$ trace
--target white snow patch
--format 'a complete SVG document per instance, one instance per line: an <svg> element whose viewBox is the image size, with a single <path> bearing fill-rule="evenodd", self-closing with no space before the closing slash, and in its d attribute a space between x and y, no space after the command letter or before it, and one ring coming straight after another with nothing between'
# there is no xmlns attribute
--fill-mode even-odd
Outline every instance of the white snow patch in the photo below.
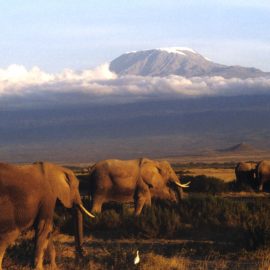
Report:
<svg viewBox="0 0 270 270"><path fill-rule="evenodd" d="M190 48L186 47L165 47L163 48L149 49L137 51L131 51L124 53L127 54L131 54L141 52L154 50L165 51L169 53L174 53L183 55L187 55L185 53L185 51L191 52L195 54L197 54L198 53L194 50Z"/></svg>
<svg viewBox="0 0 270 270"><path fill-rule="evenodd" d="M165 51L169 53L175 53L183 55L187 55L185 53L185 51L191 52L195 54L197 54L197 52L190 48L186 47L169 47L165 48L158 48L157 50Z"/></svg>
<svg viewBox="0 0 270 270"><path fill-rule="evenodd" d="M206 60L210 62L212 62L212 60L210 58L203 56L205 60Z"/></svg>

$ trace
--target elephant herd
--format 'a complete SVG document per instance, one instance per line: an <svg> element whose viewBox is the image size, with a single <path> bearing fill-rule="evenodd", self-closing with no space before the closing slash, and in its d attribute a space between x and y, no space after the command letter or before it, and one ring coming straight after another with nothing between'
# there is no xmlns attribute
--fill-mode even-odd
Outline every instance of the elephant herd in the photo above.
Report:
<svg viewBox="0 0 270 270"><path fill-rule="evenodd" d="M56 254L52 239L53 216L57 199L65 207L71 209L74 223L75 249L78 256L82 256L83 230L83 213L92 218L95 217L91 212L100 212L103 203L110 201L127 202L134 202L135 208L135 215L139 215L144 205L151 206L151 198L155 197L179 202L183 195L183 188L188 187L188 183L181 184L170 164L165 161L155 161L144 158L134 160L125 161L117 160L106 160L96 163L89 171L88 190L92 203L90 212L83 206L79 190L79 181L71 170L51 163L39 162L29 165L15 165L0 163L0 270L2 269L2 262L6 248L16 240L20 233L30 228L35 230L35 252L33 262L35 269L42 270L45 251L49 256L51 269L57 269L55 258Z"/></svg>
<svg viewBox="0 0 270 270"><path fill-rule="evenodd" d="M239 186L244 185L249 186L255 190L262 191L263 191L268 183L270 183L270 161L266 160L264 160L257 163L247 162L241 162L237 164L235 168L236 184Z"/></svg>
<svg viewBox="0 0 270 270"><path fill-rule="evenodd" d="M52 239L53 219L56 201L60 201L63 206L71 209L74 223L75 248L78 256L82 256L83 230L83 220L82 213L94 219L93 213L101 212L102 204L110 201L123 202L134 202L135 215L139 215L145 205L150 206L152 197L179 202L183 196L183 188L187 188L190 183L181 183L168 161L156 161L145 158L140 159L123 161L114 159L100 161L90 168L87 183L87 188L91 201L91 211L87 210L83 205L79 191L79 181L71 170L51 163L37 162L30 165L15 165L0 163L0 270L2 269L2 261L6 248L16 240L20 233L30 228L35 229L35 252L33 262L35 269L42 269L45 251L49 256L51 269L57 269L55 261L56 254ZM257 190L262 191L267 182L270 182L270 161L262 161L258 163L241 162L235 167L236 181L237 185L246 184Z"/></svg>

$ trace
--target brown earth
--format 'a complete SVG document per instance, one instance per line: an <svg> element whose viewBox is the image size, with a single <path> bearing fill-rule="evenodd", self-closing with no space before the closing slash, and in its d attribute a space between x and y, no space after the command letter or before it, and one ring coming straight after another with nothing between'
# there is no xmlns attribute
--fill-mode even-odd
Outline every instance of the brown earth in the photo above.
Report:
<svg viewBox="0 0 270 270"><path fill-rule="evenodd" d="M231 243L207 241L167 240L148 239L150 240L134 239L103 240L86 237L84 246L85 256L83 260L77 261L74 252L73 237L68 235L58 234L54 239L57 252L57 263L60 270L83 269L99 270L144 269L152 270L157 269L179 270L196 269L200 270L213 269L238 269L257 270L269 269L270 261L269 249L250 253L229 251L231 247ZM5 258L3 263L4 269L15 270L31 270L30 261L30 253L26 258L14 260L8 256ZM134 266L134 260L137 250L139 250L140 262L138 266ZM44 269L50 269L48 265Z"/></svg>

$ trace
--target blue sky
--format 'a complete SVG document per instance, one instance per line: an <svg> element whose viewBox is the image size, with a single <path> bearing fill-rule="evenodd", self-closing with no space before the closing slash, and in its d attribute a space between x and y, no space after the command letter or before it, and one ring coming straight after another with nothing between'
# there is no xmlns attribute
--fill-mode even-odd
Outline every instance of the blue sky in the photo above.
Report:
<svg viewBox="0 0 270 270"><path fill-rule="evenodd" d="M65 0L48 0L44 1L34 0L22 1L18 0L0 1L0 25L1 29L0 50L0 68L5 68L11 64L19 64L29 68L36 66L48 72L56 72L68 68L79 70L96 66L109 61L123 53L129 51L160 47L179 46L191 47L212 60L222 63L257 67L270 72L270 1L264 1L196 0L183 1L179 0L143 0L129 1L119 0L115 1Z"/></svg>

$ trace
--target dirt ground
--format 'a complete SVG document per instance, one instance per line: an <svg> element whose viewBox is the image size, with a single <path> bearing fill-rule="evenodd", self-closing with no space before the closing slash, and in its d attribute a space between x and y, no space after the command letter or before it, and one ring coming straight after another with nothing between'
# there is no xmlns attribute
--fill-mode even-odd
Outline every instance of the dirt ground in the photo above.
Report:
<svg viewBox="0 0 270 270"><path fill-rule="evenodd" d="M200 270L213 269L228 269L267 270L270 265L270 259L269 250L265 250L257 252L236 252L230 243L207 241L147 239L149 240L135 239L103 240L86 237L84 247L85 256L84 259L77 260L74 251L74 240L72 236L60 234L54 237L54 241L57 253L57 263L60 270L83 269L99 270L144 269L168 269L177 270L196 269ZM17 270L17 269L30 270L31 268L30 262L31 254L29 254L22 259L13 259L7 256L3 263L4 269ZM134 260L137 250L139 250L140 261L139 265L134 265ZM44 269L50 269L48 263Z"/></svg>

